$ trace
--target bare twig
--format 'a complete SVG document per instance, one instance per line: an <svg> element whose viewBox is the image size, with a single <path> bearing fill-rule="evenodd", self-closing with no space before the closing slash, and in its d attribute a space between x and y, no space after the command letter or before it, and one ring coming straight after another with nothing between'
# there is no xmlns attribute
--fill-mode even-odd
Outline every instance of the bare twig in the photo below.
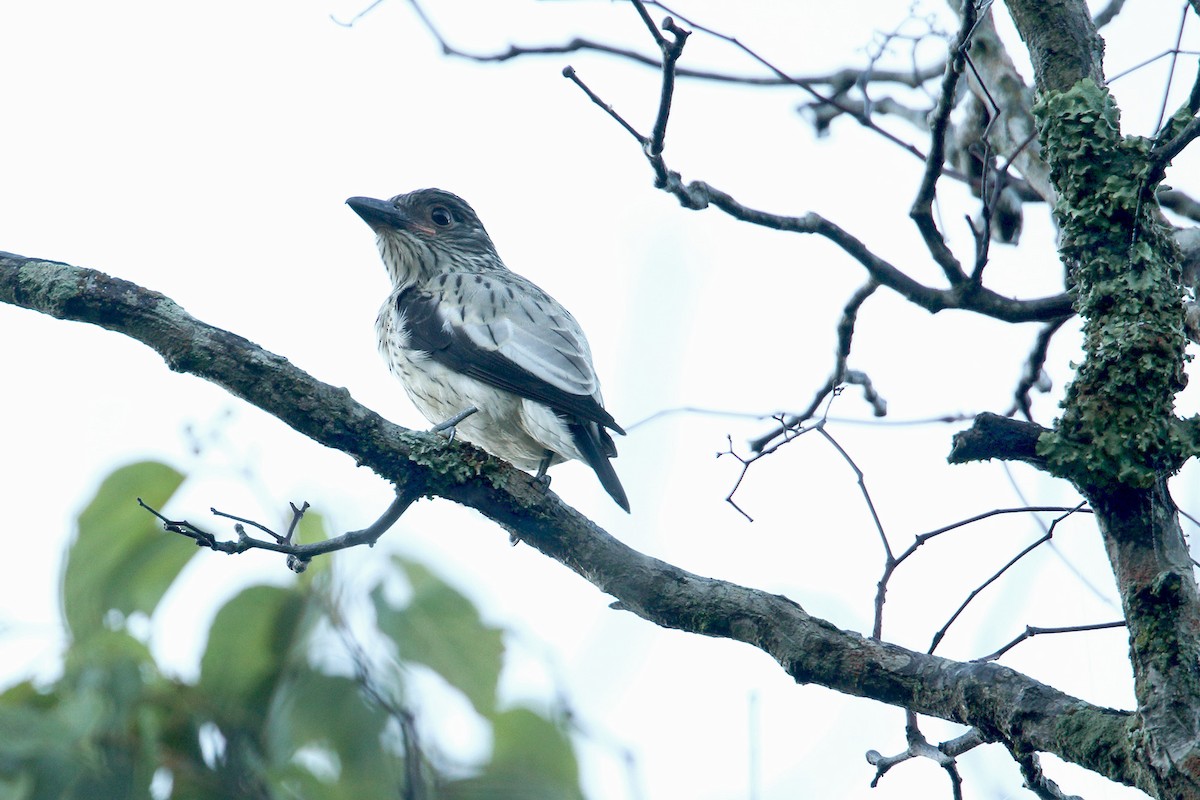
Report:
<svg viewBox="0 0 1200 800"><path fill-rule="evenodd" d="M856 481L868 509L884 550L887 563L896 561L885 530L865 482L865 475L842 445L821 426L817 429L842 457L854 472L856 476ZM877 627L873 632L873 637L879 640L882 636L881 630Z"/></svg>
<svg viewBox="0 0 1200 800"><path fill-rule="evenodd" d="M951 286L955 286L967 279L961 265L947 245L933 218L932 208L938 179L944 168L946 149L946 137L950 114L956 102L958 84L966 59L966 53L975 27L977 10L974 2L963 2L960 32L950 49L937 106L932 115L930 125L931 142L922 179L909 214L916 224L934 261L940 266Z"/></svg>
<svg viewBox="0 0 1200 800"><path fill-rule="evenodd" d="M812 212L800 217L780 215L753 209L739 203L726 193L700 181L684 184L679 174L669 169L660 150L657 154L650 145L654 139L642 135L586 84L570 66L563 73L637 140L655 175L655 186L674 195L684 207L697 210L715 205L734 218L757 225L798 233L814 233L830 240L859 262L878 283L894 290L915 304L930 311L961 308L1008 321L1031 321L1057 318L1071 313L1071 298L1066 294L1032 300L1015 300L967 282L943 290L925 286L871 251L859 240L833 223ZM669 110L670 96L661 95L656 118L661 120ZM744 47L730 36L724 39ZM674 66L664 65L664 71Z"/></svg>
<svg viewBox="0 0 1200 800"><path fill-rule="evenodd" d="M970 592L967 597L939 630L935 633L927 652L932 654L951 626L964 611L971 602L989 586L996 581L1013 566L1038 547L1051 540L1058 523L1066 519L1084 507L1086 503L1081 503L1051 522L1049 529L1044 535L1023 549L981 584Z"/></svg>
<svg viewBox="0 0 1200 800"><path fill-rule="evenodd" d="M1094 23L1097 28L1102 28L1114 20L1120 13L1125 3L1125 0L1109 0L1105 7L1098 11L1093 18Z"/></svg>
<svg viewBox="0 0 1200 800"><path fill-rule="evenodd" d="M1033 422L1030 393L1035 388L1042 392L1049 391L1044 367L1050 344L1054 336L1070 317L1064 317L1045 324L1038 333L1014 392L1015 402L1014 412L1019 410L1027 420Z"/></svg>
<svg viewBox="0 0 1200 800"><path fill-rule="evenodd" d="M1050 627L1043 627L1027 626L1023 632L1012 640L994 652L978 659L976 661L985 662L997 660L1017 645L1038 635L1047 634L1073 633L1125 627L1124 619L1112 622L1100 623L1070 626Z"/></svg>
<svg viewBox="0 0 1200 800"><path fill-rule="evenodd" d="M573 67L567 66L562 71L563 76L575 83L595 104L601 108L630 134L644 146L647 138L642 135L628 122L614 110L612 106L604 101L579 78Z"/></svg>
<svg viewBox="0 0 1200 800"><path fill-rule="evenodd" d="M807 92L820 102L839 108L845 113L851 116L860 124L919 159L924 160L925 156L918 148L876 124L867 113L855 113L851 108L843 106L838 98L819 92L812 84L792 83ZM782 80L791 80L785 72L736 38L700 24L673 10L661 2L652 3L694 29L732 45ZM641 0L632 0L637 5Z"/></svg>
<svg viewBox="0 0 1200 800"><path fill-rule="evenodd" d="M1196 222L1200 222L1200 203L1182 190L1160 188L1157 194L1158 201L1162 207Z"/></svg>
<svg viewBox="0 0 1200 800"><path fill-rule="evenodd" d="M881 631L883 613L888 585L896 570L921 547L927 542L942 535L993 517L1012 514L1045 512L1058 513L1074 512L1079 507L1037 506L1013 507L1015 508L994 509L915 536L911 545L897 557L885 561L884 570L877 584L875 603L875 616L874 629ZM1091 513L1089 509L1079 509L1084 513Z"/></svg>
<svg viewBox="0 0 1200 800"><path fill-rule="evenodd" d="M910 70L896 70L843 68L829 73L806 75L745 75L682 67L676 69L677 77L752 86L784 88L827 86L832 93L839 94L859 83L867 73L874 82L895 84L914 88L941 74L943 65L933 64L927 67ZM559 55L576 52L591 51L613 56L658 70L662 68L663 61L636 51L577 36L564 43L522 46L513 44L503 51L487 53L465 51L452 45L415 0L408 0L418 17L446 55L480 63L493 63L531 56ZM377 0L347 22L333 19L338 24L349 28L383 1Z"/></svg>
<svg viewBox="0 0 1200 800"><path fill-rule="evenodd" d="M742 456L734 450L731 437L727 436L728 444L727 450L716 453L717 457L728 455L740 462L741 470L738 477L725 499L729 504L750 522L755 520L733 499L744 480L751 466L759 460L775 453L783 446L802 435L821 428L826 423L823 418L806 427L799 427L792 430L780 441L774 445L748 456ZM830 397L830 402L837 393Z"/></svg>
<svg viewBox="0 0 1200 800"><path fill-rule="evenodd" d="M957 800L961 800L962 796L961 777L957 770L956 757L984 743L984 739L978 730L973 728L958 737L935 746L929 743L919 729L916 714L911 711L906 711L906 750L894 756L884 756L877 751L871 750L866 753L867 762L876 767L876 774L871 783L871 788L876 788L882 778L892 767L914 758L922 757L932 760L944 769L951 782L952 796Z"/></svg>
<svg viewBox="0 0 1200 800"><path fill-rule="evenodd" d="M318 555L365 544L371 547L389 529L419 496L418 492L400 491L384 513L370 526L364 529L350 532L319 542L304 544L291 541L296 527L309 505L305 502L299 509L292 503L293 518L286 535L279 535L259 523L212 509L214 515L235 520L236 540L222 540L186 520L170 520L138 498L137 503L160 520L166 531L182 535L194 540L198 545L229 554L238 554L253 549L264 549L288 555L288 567L296 572L303 572L312 558ZM246 532L244 525L250 525L268 534L273 540L256 539Z"/></svg>
<svg viewBox="0 0 1200 800"><path fill-rule="evenodd" d="M837 343L834 368L824 385L818 389L807 409L797 414L782 418L780 426L748 443L751 450L757 452L763 450L768 444L786 433L789 428L794 428L812 418L819 407L836 388L844 383L856 383L863 386L867 400L872 404L875 415L879 417L886 415L886 402L879 397L865 373L850 374L847 365L858 313L864 303L881 285L873 277L855 292L845 306L837 327Z"/></svg>

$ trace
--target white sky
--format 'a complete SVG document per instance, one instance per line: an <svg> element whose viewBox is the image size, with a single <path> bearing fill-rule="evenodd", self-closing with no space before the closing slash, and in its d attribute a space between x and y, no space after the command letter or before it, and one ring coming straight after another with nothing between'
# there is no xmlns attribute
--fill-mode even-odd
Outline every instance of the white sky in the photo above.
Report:
<svg viewBox="0 0 1200 800"><path fill-rule="evenodd" d="M388 286L370 232L342 201L440 185L471 201L507 262L567 305L588 332L610 410L626 427L661 410L685 406L756 412L803 408L831 369L836 316L864 273L828 243L735 224L715 210L689 213L657 190L634 142L559 74L566 63L643 131L652 122L659 82L650 70L580 53L483 67L444 58L405 2L389 0L349 30L332 23L360 11L359 2L90 3L75 1L0 6L0 90L5 116L0 153L0 249L96 268L168 294L199 318L251 338L402 425L426 426L376 356L372 321ZM607 607L610 598L468 511L444 502L422 502L386 537L383 549L422 557L474 598L490 620L518 630L504 688L511 699L552 698L556 681L591 734L578 740L591 798L730 798L841 797L901 798L948 789L931 762L899 766L873 791L864 751L903 749L903 712L792 683L766 655L742 645L661 630ZM305 499L343 531L369 523L389 501L387 484L200 380L171 373L150 350L112 333L0 306L4 452L0 472L9 560L0 588L0 660L10 677L52 673L60 647L54 586L74 515L113 466L154 456L196 475L170 512L206 523L209 505L266 520ZM620 513L582 465L556 468L552 488L628 544L689 569L785 594L843 627L867 632L883 555L849 467L813 436L754 467L738 496L753 525L724 503L738 464L712 455L765 429L761 422L677 414L631 430L617 464L635 513ZM681 82L666 149L670 166L771 211L823 213L923 280L939 279L906 215L921 164L844 119L820 142L792 111L806 97L794 90L753 91ZM882 290L864 306L851 365L869 372L897 420L1006 408L1035 330L950 314L931 317ZM896 548L916 534L1018 500L999 465L945 466L951 428L885 428L835 424L829 428L860 465ZM1038 553L964 615L938 652L967 659L994 650L1026 626L1115 620L1114 594L1095 531L1082 519L1061 527L1059 553ZM872 29L892 30L907 17L908 2L689 4L683 9L799 74L863 64ZM979 525L929 547L892 582L885 634L920 650L969 590L1041 532L1031 519L1020 517ZM428 3L454 44L486 51L583 35L649 50L633 10L611 3ZM154 649L173 671L193 676L202 633L217 605L248 581L288 579L278 557L201 555L156 622ZM1004 662L1094 702L1127 707L1131 700L1122 631L1026 642ZM994 249L994 284L1027 297L1055 291L1059 271L1045 209L1029 207L1022 249ZM1110 74L1172 46L1180 2L1131 2L1108 44ZM962 758L968 798L1022 796L1019 775L1003 753L987 747ZM1166 60L1116 84L1129 132L1146 133L1157 115ZM971 247L964 190L947 184L941 218L960 256ZM755 72L747 60L694 35L684 63ZM1018 466L1013 473L1032 503L1075 504L1075 494ZM443 746L480 746L450 703L433 692ZM1071 768L1050 775L1088 798L1131 794ZM378 549L346 558L346 574L372 574L386 554ZM1068 332L1051 353L1058 388L1076 346ZM835 405L835 416L865 418L869 412L852 390ZM1197 512L1194 469L1176 481L1180 505ZM750 698L757 698L757 778L750 780ZM1100 587L1103 601L1062 566L1066 558ZM620 758L625 747L637 757L632 790ZM185 426L207 441L202 456L192 455ZM1180 66L1177 92L1188 88L1195 58ZM956 734L956 727L929 722L931 740ZM1038 399L1042 423L1053 417L1054 398ZM923 135L886 123L924 148Z"/></svg>

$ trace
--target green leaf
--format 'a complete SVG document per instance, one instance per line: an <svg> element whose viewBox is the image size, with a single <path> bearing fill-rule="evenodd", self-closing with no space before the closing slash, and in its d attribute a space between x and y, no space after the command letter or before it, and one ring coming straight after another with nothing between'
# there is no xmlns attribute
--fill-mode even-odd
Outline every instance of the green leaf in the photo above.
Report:
<svg viewBox="0 0 1200 800"><path fill-rule="evenodd" d="M528 709L516 707L494 716L494 744L492 760L481 775L447 785L443 796L450 799L487 797L491 800L583 800L578 783L578 767L573 748L566 733L550 721Z"/></svg>
<svg viewBox="0 0 1200 800"><path fill-rule="evenodd" d="M578 768L570 739L562 729L545 718L526 708L514 708L497 715L494 720L494 746L492 766L496 768L522 770L528 774L568 788L578 786Z"/></svg>
<svg viewBox="0 0 1200 800"><path fill-rule="evenodd" d="M281 783L304 787L301 795L311 800L390 796L394 794L397 775L403 774L402 760L382 745L380 738L389 719L387 711L364 697L357 682L347 677L331 675L308 669L301 669L276 694L266 728L266 741L274 775ZM302 748L323 750L336 766L336 776L317 774L305 768L303 760L296 760L296 755Z"/></svg>
<svg viewBox="0 0 1200 800"><path fill-rule="evenodd" d="M254 720L263 720L277 685L286 668L297 639L301 635L305 598L296 590L267 586L253 586L243 591L221 608L213 621L202 660L198 689L212 699L216 707L233 723L258 728Z"/></svg>
<svg viewBox="0 0 1200 800"><path fill-rule="evenodd" d="M181 484L184 476L169 466L156 462L140 462L117 469L103 481L95 496L78 517L78 533L68 552L61 581L63 613L72 638L80 641L103 627L104 619L112 609L126 616L134 612L152 614L162 596L198 548L177 535L164 532L156 518L136 503L139 496L154 508L161 509Z"/></svg>
<svg viewBox="0 0 1200 800"><path fill-rule="evenodd" d="M401 658L428 666L465 695L479 713L486 716L494 712L497 686L502 665L504 648L500 630L484 624L471 601L420 564L394 556L393 561L406 573L413 592L411 600L405 608L397 609L388 604L379 588L372 592L379 628L396 643Z"/></svg>

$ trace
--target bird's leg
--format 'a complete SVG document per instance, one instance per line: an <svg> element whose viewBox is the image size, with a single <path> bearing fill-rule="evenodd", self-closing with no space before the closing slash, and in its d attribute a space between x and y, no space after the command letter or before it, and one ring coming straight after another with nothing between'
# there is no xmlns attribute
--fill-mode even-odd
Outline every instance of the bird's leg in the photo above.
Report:
<svg viewBox="0 0 1200 800"><path fill-rule="evenodd" d="M478 408L474 406L470 406L457 414L431 428L429 432L441 432L448 431L447 435L449 444L453 442L456 434L456 426L465 419L473 414L478 412Z"/></svg>
<svg viewBox="0 0 1200 800"><path fill-rule="evenodd" d="M543 491L549 488L551 478L546 474L554 455L552 451L546 450L539 464L537 473L532 480L533 483L541 487Z"/></svg>

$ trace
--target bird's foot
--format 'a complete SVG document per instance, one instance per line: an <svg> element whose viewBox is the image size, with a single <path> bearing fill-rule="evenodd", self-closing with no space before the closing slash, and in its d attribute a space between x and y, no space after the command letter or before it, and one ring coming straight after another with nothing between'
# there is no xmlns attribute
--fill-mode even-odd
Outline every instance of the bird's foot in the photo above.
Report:
<svg viewBox="0 0 1200 800"><path fill-rule="evenodd" d="M554 455L552 451L546 451L539 465L537 473L531 480L531 484L538 488L544 493L549 489L551 479L547 472Z"/></svg>
<svg viewBox="0 0 1200 800"><path fill-rule="evenodd" d="M456 426L466 418L478 412L478 408L474 406L469 407L455 415L431 428L430 432L440 433L446 436L449 444L454 441L456 434Z"/></svg>

